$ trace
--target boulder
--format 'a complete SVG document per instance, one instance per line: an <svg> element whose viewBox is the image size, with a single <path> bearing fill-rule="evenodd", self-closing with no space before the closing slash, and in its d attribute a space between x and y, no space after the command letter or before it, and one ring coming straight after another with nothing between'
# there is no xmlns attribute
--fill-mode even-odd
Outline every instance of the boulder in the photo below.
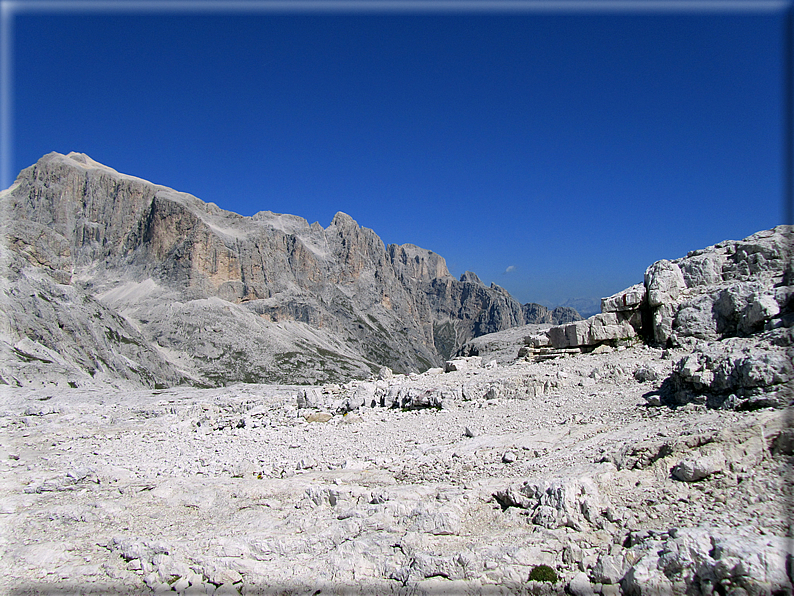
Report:
<svg viewBox="0 0 794 596"><path fill-rule="evenodd" d="M667 403L680 405L691 402L705 403L711 407L720 408L782 407L788 404L792 396L792 383L794 379L794 347L771 345L762 339L744 338L730 338L698 346L689 354L677 361L669 378L664 387L664 398Z"/></svg>
<svg viewBox="0 0 794 596"><path fill-rule="evenodd" d="M724 462L720 462L718 458L709 456L683 460L674 467L671 473L672 477L683 482L695 482L703 479L721 470Z"/></svg>
<svg viewBox="0 0 794 596"><path fill-rule="evenodd" d="M568 591L574 596L595 596L595 593L586 573L582 572L578 572L571 580L568 586Z"/></svg>
<svg viewBox="0 0 794 596"><path fill-rule="evenodd" d="M675 306L671 304L664 304L654 309L652 313L653 335L655 342L665 346L672 337L674 317L676 312Z"/></svg>
<svg viewBox="0 0 794 596"><path fill-rule="evenodd" d="M655 342L662 344L684 345L691 338L711 341L731 336L752 334L770 327L790 326L794 317L790 316L791 279L786 277L791 256L792 226L779 226L773 229L762 231L740 241L726 241L711 247L691 252L685 257L674 261L658 261L649 267L645 276L647 303L652 310ZM605 307L616 309L615 300L605 299Z"/></svg>
<svg viewBox="0 0 794 596"><path fill-rule="evenodd" d="M722 281L722 270L725 259L724 254L712 251L696 254L692 253L686 258L681 261L680 266L686 286L689 288L700 286L707 286L717 284Z"/></svg>
<svg viewBox="0 0 794 596"><path fill-rule="evenodd" d="M763 291L763 285L757 282L743 281L734 283L719 291L714 300L714 312L719 322L719 329L721 334L734 334L740 325L740 321L750 304L755 294Z"/></svg>
<svg viewBox="0 0 794 596"><path fill-rule="evenodd" d="M471 356L467 357L456 358L445 362L445 372L463 371L482 368L482 358L478 356Z"/></svg>
<svg viewBox="0 0 794 596"><path fill-rule="evenodd" d="M587 320L592 320L590 330L589 345L597 344L609 340L628 339L636 336L635 328L625 320L615 313L603 313L594 316Z"/></svg>
<svg viewBox="0 0 794 596"><path fill-rule="evenodd" d="M715 340L719 338L717 319L714 314L714 299L706 294L680 305L673 318L670 336L675 338L690 337L707 340Z"/></svg>
<svg viewBox="0 0 794 596"><path fill-rule="evenodd" d="M345 403L345 410L350 411L355 410L361 407L366 406L370 407L376 405L376 397L377 385L372 382L362 382L356 386L352 393Z"/></svg>
<svg viewBox="0 0 794 596"><path fill-rule="evenodd" d="M639 309L642 305L646 296L646 289L644 284L637 284L628 288L609 297L601 298L601 307L602 313L630 311Z"/></svg>
<svg viewBox="0 0 794 596"><path fill-rule="evenodd" d="M321 408L324 404L324 399L321 387L306 387L306 388L299 390L296 401L298 408Z"/></svg>
<svg viewBox="0 0 794 596"><path fill-rule="evenodd" d="M637 333L632 325L628 323L624 315L612 312L598 314L584 320L549 328L548 335L551 346L557 349L564 348L596 345L607 341L625 339L636 337Z"/></svg>
<svg viewBox="0 0 794 596"><path fill-rule="evenodd" d="M524 339L524 345L533 348L537 348L549 346L551 342L549 336L548 331L545 331L527 336Z"/></svg>
<svg viewBox="0 0 794 596"><path fill-rule="evenodd" d="M569 478L539 481L526 480L521 484L513 484L495 493L494 498L503 508L516 507L530 510L529 516L533 523L550 529L565 526L580 530L584 527L597 523L609 505L608 501L601 495L595 482L589 476L576 479Z"/></svg>
<svg viewBox="0 0 794 596"><path fill-rule="evenodd" d="M621 585L623 592L626 596L669 596L674 593L671 581L658 569L657 560L652 557L644 557L632 567L631 567L622 580Z"/></svg>
<svg viewBox="0 0 794 596"><path fill-rule="evenodd" d="M749 333L759 329L765 322L780 314L781 306L776 299L776 293L769 291L758 294L753 294L750 298L747 306L743 311L739 326L741 331Z"/></svg>
<svg viewBox="0 0 794 596"><path fill-rule="evenodd" d="M702 528L686 528L660 536L649 535L632 546L629 552L635 561L620 583L626 596L660 596L674 593L701 594L716 592L716 586L727 592L739 594L739 589L749 594L791 593L791 582L786 571L786 538L774 536L760 536L750 528L737 528L730 530ZM678 586L674 591L673 582Z"/></svg>
<svg viewBox="0 0 794 596"><path fill-rule="evenodd" d="M333 417L332 413L326 412L312 412L305 417L306 421L310 423L315 422L324 423L330 421Z"/></svg>
<svg viewBox="0 0 794 596"><path fill-rule="evenodd" d="M564 325L556 326L549 329L548 333L551 346L555 348L562 348L576 346L587 345L589 340L590 320L584 320Z"/></svg>
<svg viewBox="0 0 794 596"><path fill-rule="evenodd" d="M405 384L407 385L392 385L385 391L381 400L382 405L393 408L409 409L442 408L446 401L454 401L462 399L462 389L439 386L433 387L423 387Z"/></svg>
<svg viewBox="0 0 794 596"><path fill-rule="evenodd" d="M645 273L645 285L647 292L648 304L652 307L656 307L676 301L680 294L687 286L680 268L676 263L666 260L660 260L649 266Z"/></svg>
<svg viewBox="0 0 794 596"><path fill-rule="evenodd" d="M625 557L621 555L600 555L591 572L591 577L596 583L607 584L618 584L623 578L628 568Z"/></svg>

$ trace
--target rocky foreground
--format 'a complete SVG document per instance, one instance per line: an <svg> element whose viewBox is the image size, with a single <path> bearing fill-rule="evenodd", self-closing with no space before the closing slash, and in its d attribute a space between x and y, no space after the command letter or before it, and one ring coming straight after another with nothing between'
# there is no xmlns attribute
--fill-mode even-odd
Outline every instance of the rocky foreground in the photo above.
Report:
<svg viewBox="0 0 794 596"><path fill-rule="evenodd" d="M0 584L4 593L359 594L667 594L790 594L786 539L791 509L792 409L718 410L701 405L651 406L648 401L687 351L634 345L623 348L604 348L572 358L483 366L476 356L418 375L392 375L385 369L378 380L312 388L242 384L223 389L126 392L6 389L2 422L2 551ZM559 576L556 582L529 581L531 572L546 564Z"/></svg>

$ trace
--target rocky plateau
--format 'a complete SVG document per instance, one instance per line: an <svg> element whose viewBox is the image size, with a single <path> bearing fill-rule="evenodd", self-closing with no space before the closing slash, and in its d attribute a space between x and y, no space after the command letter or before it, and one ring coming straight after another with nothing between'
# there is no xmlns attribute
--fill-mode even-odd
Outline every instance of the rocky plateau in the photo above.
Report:
<svg viewBox="0 0 794 596"><path fill-rule="evenodd" d="M81 154L50 154L28 169L0 197L3 216L2 407L0 426L0 592L22 594L521 594L591 596L780 596L792 594L792 484L794 474L794 276L791 226L781 226L651 264L638 284L602 300L602 312L583 321L573 312L520 304L498 286L485 287L473 272L453 279L440 256L412 245L385 247L375 234L339 213L327 229L296 217L265 212L246 219L175 191L117 173Z"/></svg>

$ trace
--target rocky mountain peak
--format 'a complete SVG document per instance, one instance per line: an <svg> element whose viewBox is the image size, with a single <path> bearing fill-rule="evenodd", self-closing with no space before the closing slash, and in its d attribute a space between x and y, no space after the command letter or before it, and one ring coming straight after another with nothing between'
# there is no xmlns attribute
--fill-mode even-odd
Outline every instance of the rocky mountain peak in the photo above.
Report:
<svg viewBox="0 0 794 596"><path fill-rule="evenodd" d="M166 378L150 369L151 383L170 383L178 376L209 385L241 380L307 382L365 376L385 365L407 373L439 365L471 337L523 323L520 305L501 287L486 288L473 273L461 282L451 276L442 256L411 244L385 246L376 233L339 211L326 229L297 216L262 211L251 217L241 216L187 194L118 172L81 153L51 153L21 172L14 185L1 195L4 243L17 264L18 273L33 287L43 284L39 299L46 301L53 291L38 273L44 273L56 284L72 284L77 292L64 297L58 308L69 309L74 301L94 299L130 325L110 335L129 338L128 329L140 330L139 340L161 355L172 369ZM64 350L64 342L93 362L90 370L104 370L110 378L119 371L98 361L89 341L93 322L83 322L84 332L55 340L38 331L53 321L32 319L23 326L16 310L32 306L13 300L7 305L10 321L2 340L11 346L24 338L44 342L41 349ZM26 383L24 359L8 365L2 375L13 383ZM81 364L74 384L91 382L92 374ZM141 361L131 358L133 368L149 370Z"/></svg>
<svg viewBox="0 0 794 596"><path fill-rule="evenodd" d="M397 245L393 244L388 247L389 257L397 273L409 280L420 282L432 282L433 280L451 277L447 268L445 259L436 253L411 244Z"/></svg>
<svg viewBox="0 0 794 596"><path fill-rule="evenodd" d="M490 286L490 289L494 290L504 295L509 296L509 292L502 287L492 282Z"/></svg>
<svg viewBox="0 0 794 596"><path fill-rule="evenodd" d="M476 274L470 271L466 271L461 275L460 280L461 282L472 283L483 286L485 285Z"/></svg>
<svg viewBox="0 0 794 596"><path fill-rule="evenodd" d="M347 227L352 228L352 227L359 228L358 224L352 217L347 214L340 211L335 214L331 221L330 226L338 227L343 228Z"/></svg>

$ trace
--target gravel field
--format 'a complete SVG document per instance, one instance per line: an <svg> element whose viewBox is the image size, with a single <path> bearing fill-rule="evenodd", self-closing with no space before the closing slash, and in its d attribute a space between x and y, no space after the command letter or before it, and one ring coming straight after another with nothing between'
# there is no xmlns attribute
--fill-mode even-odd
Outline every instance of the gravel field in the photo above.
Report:
<svg viewBox="0 0 794 596"><path fill-rule="evenodd" d="M785 570L791 479L790 409L741 412L691 405L651 407L643 396L657 389L681 354L641 345L537 363L523 362L444 373L440 370L324 388L337 407L297 408L301 387L238 384L227 388L121 392L3 388L0 503L2 518L0 589L9 594L64 593L305 594L330 593L578 593L640 593L680 593L694 585L704 594L708 584L759 594L791 589ZM762 561L763 575L743 584L735 570L708 579L698 557L678 561L679 571L640 575L655 546L708 541L715 570L721 567L712 545L739 536L743 549L736 557ZM435 408L338 407L339 400L363 390L387 392L394 387L446 396ZM557 583L528 581L533 568L544 563L560 575Z"/></svg>

